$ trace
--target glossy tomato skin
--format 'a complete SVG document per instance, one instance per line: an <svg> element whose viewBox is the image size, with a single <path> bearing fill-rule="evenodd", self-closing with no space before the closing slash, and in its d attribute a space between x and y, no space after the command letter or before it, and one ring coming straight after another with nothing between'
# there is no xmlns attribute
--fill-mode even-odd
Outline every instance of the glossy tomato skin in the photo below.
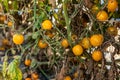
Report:
<svg viewBox="0 0 120 80"><path fill-rule="evenodd" d="M70 76L67 76L63 79L66 80L72 80Z"/></svg>
<svg viewBox="0 0 120 80"><path fill-rule="evenodd" d="M77 44L78 45L73 46L72 50L74 55L76 56L80 56L83 52L83 49L81 45Z"/></svg>
<svg viewBox="0 0 120 80"><path fill-rule="evenodd" d="M87 37L86 37L82 39L80 43L83 47L83 48L87 49L91 47L90 39Z"/></svg>
<svg viewBox="0 0 120 80"><path fill-rule="evenodd" d="M31 78L27 78L24 80L33 80Z"/></svg>
<svg viewBox="0 0 120 80"><path fill-rule="evenodd" d="M24 36L21 34L14 34L13 37L13 42L18 45L22 44L24 41Z"/></svg>
<svg viewBox="0 0 120 80"><path fill-rule="evenodd" d="M116 9L118 8L118 2L115 0L108 0L108 2L107 7L109 12L113 12L117 10Z"/></svg>
<svg viewBox="0 0 120 80"><path fill-rule="evenodd" d="M100 11L98 12L96 18L98 18L96 19L100 21L104 21L108 20L108 16L107 12L102 10L103 11Z"/></svg>
<svg viewBox="0 0 120 80"><path fill-rule="evenodd" d="M103 43L104 37L103 39L103 35L99 34L95 34L91 36L90 41L91 45L95 47L98 46L99 46Z"/></svg>
<svg viewBox="0 0 120 80"><path fill-rule="evenodd" d="M38 79L39 77L40 76L36 73L32 73L31 76L33 79Z"/></svg>
<svg viewBox="0 0 120 80"><path fill-rule="evenodd" d="M63 39L61 42L62 47L66 48L70 45L69 44L67 39Z"/></svg>
<svg viewBox="0 0 120 80"><path fill-rule="evenodd" d="M39 40L38 44L39 48L46 48L48 45L45 41L41 40Z"/></svg>
<svg viewBox="0 0 120 80"><path fill-rule="evenodd" d="M50 20L46 20L44 21L43 21L42 25L42 29L47 30L51 30L52 28L52 22Z"/></svg>
<svg viewBox="0 0 120 80"><path fill-rule="evenodd" d="M98 50L96 50L92 52L92 57L94 61L100 61L102 58L102 52Z"/></svg>
<svg viewBox="0 0 120 80"><path fill-rule="evenodd" d="M26 66L30 66L31 64L31 60L30 59L26 59L25 62L25 63Z"/></svg>

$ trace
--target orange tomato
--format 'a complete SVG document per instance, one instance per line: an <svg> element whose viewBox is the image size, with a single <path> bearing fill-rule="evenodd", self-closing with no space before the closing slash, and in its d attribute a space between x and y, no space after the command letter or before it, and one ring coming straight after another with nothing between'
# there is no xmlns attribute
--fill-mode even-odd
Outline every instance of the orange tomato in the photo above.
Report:
<svg viewBox="0 0 120 80"><path fill-rule="evenodd" d="M63 79L66 80L72 80L70 76L67 76Z"/></svg>
<svg viewBox="0 0 120 80"><path fill-rule="evenodd" d="M13 25L13 23L11 22L9 22L7 23L8 27L12 27Z"/></svg>
<svg viewBox="0 0 120 80"><path fill-rule="evenodd" d="M27 78L24 80L33 80L31 78Z"/></svg>
<svg viewBox="0 0 120 80"><path fill-rule="evenodd" d="M6 20L6 16L4 15L0 15L0 21L4 22Z"/></svg>
<svg viewBox="0 0 120 80"><path fill-rule="evenodd" d="M66 40L68 39L63 39L61 42L62 47L67 48L69 45L68 41Z"/></svg>
<svg viewBox="0 0 120 80"><path fill-rule="evenodd" d="M76 45L72 48L72 50L74 54L74 55L79 56L83 53L83 49L81 45L78 44Z"/></svg>
<svg viewBox="0 0 120 80"><path fill-rule="evenodd" d="M32 73L31 75L33 79L38 79L39 77L40 76L36 73Z"/></svg>
<svg viewBox="0 0 120 80"><path fill-rule="evenodd" d="M81 44L83 47L83 48L87 49L91 47L90 40L90 39L86 37L82 39Z"/></svg>
<svg viewBox="0 0 120 80"><path fill-rule="evenodd" d="M19 44L18 45L23 43L24 41L24 36L21 34L14 34L13 37L13 41L15 44Z"/></svg>
<svg viewBox="0 0 120 80"><path fill-rule="evenodd" d="M118 33L118 31L116 27L112 26L111 26L107 28L107 33L111 35L112 36L116 36Z"/></svg>
<svg viewBox="0 0 120 80"><path fill-rule="evenodd" d="M100 61L102 58L102 52L98 50L96 50L92 52L92 57L94 61Z"/></svg>
<svg viewBox="0 0 120 80"><path fill-rule="evenodd" d="M52 22L50 20L46 20L44 21L43 21L42 25L42 29L47 30L51 30L52 26Z"/></svg>
<svg viewBox="0 0 120 80"><path fill-rule="evenodd" d="M30 66L31 64L31 60L30 59L26 59L24 63L26 66Z"/></svg>
<svg viewBox="0 0 120 80"><path fill-rule="evenodd" d="M99 34L95 34L91 36L90 41L91 45L95 47L98 46L100 46L103 42L104 38L103 40L103 35Z"/></svg>
<svg viewBox="0 0 120 80"><path fill-rule="evenodd" d="M39 40L38 45L40 48L45 48L49 45L47 43L42 40Z"/></svg>
<svg viewBox="0 0 120 80"><path fill-rule="evenodd" d="M108 4L107 5L108 11L113 12L118 8L118 2L115 0L108 0Z"/></svg>
<svg viewBox="0 0 120 80"><path fill-rule="evenodd" d="M107 12L102 10L103 11L100 11L98 12L96 18L98 19L96 20L103 21L108 20L108 16Z"/></svg>

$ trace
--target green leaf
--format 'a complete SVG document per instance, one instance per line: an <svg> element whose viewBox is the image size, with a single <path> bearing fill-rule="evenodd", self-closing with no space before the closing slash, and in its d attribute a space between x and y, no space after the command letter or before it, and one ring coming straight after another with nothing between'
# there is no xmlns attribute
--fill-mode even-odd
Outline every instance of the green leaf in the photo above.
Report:
<svg viewBox="0 0 120 80"><path fill-rule="evenodd" d="M9 65L7 69L8 69L7 72L7 73L10 77L11 80L22 80L22 72L19 67L19 59L17 58L18 59L14 59Z"/></svg>
<svg viewBox="0 0 120 80"><path fill-rule="evenodd" d="M18 9L18 5L17 1L13 1L12 3L12 7L15 9L13 10L17 10Z"/></svg>
<svg viewBox="0 0 120 80"><path fill-rule="evenodd" d="M5 7L6 11L8 11L8 0L3 0L3 3Z"/></svg>
<svg viewBox="0 0 120 80"><path fill-rule="evenodd" d="M51 6L46 6L46 11L50 12L51 8Z"/></svg>
<svg viewBox="0 0 120 80"><path fill-rule="evenodd" d="M46 14L44 12L40 12L39 21L39 23L43 23L41 22L46 19Z"/></svg>
<svg viewBox="0 0 120 80"><path fill-rule="evenodd" d="M13 79L16 80L14 79L21 80L22 80L22 72L18 67L16 70L17 76Z"/></svg>
<svg viewBox="0 0 120 80"><path fill-rule="evenodd" d="M39 4L40 7L44 7L45 3L44 5L43 1L40 1Z"/></svg>
<svg viewBox="0 0 120 80"><path fill-rule="evenodd" d="M6 75L6 71L8 64L5 60L3 63L2 73L5 78Z"/></svg>
<svg viewBox="0 0 120 80"><path fill-rule="evenodd" d="M56 20L60 19L59 18L57 13L54 13L53 15Z"/></svg>
<svg viewBox="0 0 120 80"><path fill-rule="evenodd" d="M4 78L5 77L7 73L6 73L8 65L7 59L9 58L6 56L5 55L4 60L2 68L2 73Z"/></svg>
<svg viewBox="0 0 120 80"><path fill-rule="evenodd" d="M34 32L32 35L33 40L34 39L37 39L39 34L38 32Z"/></svg>

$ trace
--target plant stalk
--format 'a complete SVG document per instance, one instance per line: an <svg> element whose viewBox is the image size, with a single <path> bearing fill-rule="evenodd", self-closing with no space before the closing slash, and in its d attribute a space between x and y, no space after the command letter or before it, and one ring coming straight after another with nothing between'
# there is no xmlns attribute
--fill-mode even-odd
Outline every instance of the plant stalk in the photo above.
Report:
<svg viewBox="0 0 120 80"><path fill-rule="evenodd" d="M67 28L67 33L68 37L67 35L68 41L71 47L71 31L70 22L70 18L68 17L67 8L67 4L68 0L64 0L63 4L63 8L64 14L63 12L64 15Z"/></svg>

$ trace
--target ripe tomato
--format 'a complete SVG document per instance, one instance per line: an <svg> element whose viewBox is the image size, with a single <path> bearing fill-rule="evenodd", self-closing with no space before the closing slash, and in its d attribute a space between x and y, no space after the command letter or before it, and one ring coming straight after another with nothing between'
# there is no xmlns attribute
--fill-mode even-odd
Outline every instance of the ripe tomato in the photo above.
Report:
<svg viewBox="0 0 120 80"><path fill-rule="evenodd" d="M103 21L108 20L108 16L107 12L102 10L103 11L100 11L98 12L96 18L98 19L96 20Z"/></svg>
<svg viewBox="0 0 120 80"><path fill-rule="evenodd" d="M83 53L83 49L81 45L78 44L76 45L72 48L72 50L74 54L74 55L79 56Z"/></svg>
<svg viewBox="0 0 120 80"><path fill-rule="evenodd" d="M33 79L38 79L39 77L40 76L36 73L32 73L31 76Z"/></svg>
<svg viewBox="0 0 120 80"><path fill-rule="evenodd" d="M38 45L40 48L45 48L49 45L47 43L42 40L39 40Z"/></svg>
<svg viewBox="0 0 120 80"><path fill-rule="evenodd" d="M67 76L63 79L66 80L72 80L70 76Z"/></svg>
<svg viewBox="0 0 120 80"><path fill-rule="evenodd" d="M24 80L33 80L31 78L27 78Z"/></svg>
<svg viewBox="0 0 120 80"><path fill-rule="evenodd" d="M103 42L104 38L103 40L103 35L99 34L95 34L91 36L90 41L91 45L95 47L98 46L100 46Z"/></svg>
<svg viewBox="0 0 120 80"><path fill-rule="evenodd" d="M4 15L0 15L0 22L3 23L4 23L4 20L5 22L7 17Z"/></svg>
<svg viewBox="0 0 120 80"><path fill-rule="evenodd" d="M42 25L42 29L47 30L51 30L52 26L52 22L50 20L46 20L44 21L43 21Z"/></svg>
<svg viewBox="0 0 120 80"><path fill-rule="evenodd" d="M102 58L102 52L98 50L96 50L92 52L92 57L94 61L100 61Z"/></svg>
<svg viewBox="0 0 120 80"><path fill-rule="evenodd" d="M81 44L83 47L83 48L87 49L91 47L90 40L90 39L86 37L82 39Z"/></svg>
<svg viewBox="0 0 120 80"><path fill-rule="evenodd" d="M22 44L24 40L24 36L21 34L14 34L13 37L13 41L14 43L20 45L18 44Z"/></svg>
<svg viewBox="0 0 120 80"><path fill-rule="evenodd" d="M69 45L68 41L66 40L68 39L63 39L61 42L62 47L67 48Z"/></svg>
<svg viewBox="0 0 120 80"><path fill-rule="evenodd" d="M31 60L30 59L26 59L24 63L26 66L30 66L31 64Z"/></svg>
<svg viewBox="0 0 120 80"><path fill-rule="evenodd" d="M115 0L108 0L108 4L107 5L108 11L113 12L118 8L118 2Z"/></svg>
<svg viewBox="0 0 120 80"><path fill-rule="evenodd" d="M116 36L118 33L118 31L116 27L112 26L111 26L107 28L107 33L111 35L112 36Z"/></svg>

